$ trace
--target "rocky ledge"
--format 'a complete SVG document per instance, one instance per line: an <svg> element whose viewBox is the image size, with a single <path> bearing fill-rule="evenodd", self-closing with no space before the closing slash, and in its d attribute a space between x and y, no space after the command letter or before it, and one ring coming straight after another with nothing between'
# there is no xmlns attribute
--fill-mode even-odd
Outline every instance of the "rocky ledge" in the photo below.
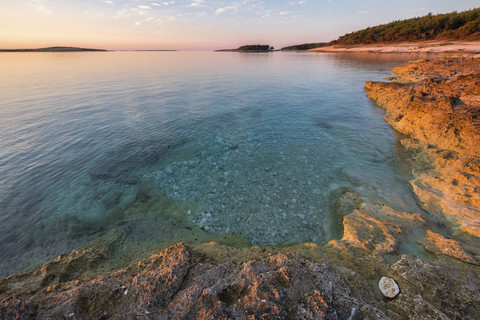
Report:
<svg viewBox="0 0 480 320"><path fill-rule="evenodd" d="M413 61L392 70L397 76L393 82L367 82L365 87L369 90L368 96L387 111L385 119L392 127L408 136L401 143L412 152L415 179L412 182L413 189L426 210L438 214L460 237L464 232L480 238L480 55L467 57L451 57Z"/></svg>
<svg viewBox="0 0 480 320"><path fill-rule="evenodd" d="M312 244L298 245L292 248L259 248L237 249L209 242L195 247L179 243L133 265L95 277L89 277L82 266L96 264L106 256L98 250L80 250L64 255L36 270L11 276L0 281L0 319L408 319L473 319L480 311L480 298L478 274L466 277L455 275L455 268L446 267L444 262L429 263L410 256L403 256L395 263L389 266L379 257L367 255L352 259L352 255L328 246L322 248ZM382 275L388 276L395 287L395 299L383 297L377 285Z"/></svg>

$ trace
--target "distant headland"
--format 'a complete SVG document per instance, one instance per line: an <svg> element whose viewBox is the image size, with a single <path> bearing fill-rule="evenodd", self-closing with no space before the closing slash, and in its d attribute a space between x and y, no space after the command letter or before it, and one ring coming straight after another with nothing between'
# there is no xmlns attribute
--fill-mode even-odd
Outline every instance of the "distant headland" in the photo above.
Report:
<svg viewBox="0 0 480 320"><path fill-rule="evenodd" d="M221 52L261 52L284 51L343 52L366 52L429 53L451 52L480 53L480 8L470 10L436 15L430 13L426 16L394 21L386 24L375 26L349 33L329 42L317 42L292 45L276 50L268 45L245 45L235 49L223 49L214 51Z"/></svg>
<svg viewBox="0 0 480 320"><path fill-rule="evenodd" d="M216 50L214 51L221 52L267 52L274 51L274 48L267 44L268 45L262 45L258 44L256 45L244 45L236 49L226 49Z"/></svg>
<svg viewBox="0 0 480 320"><path fill-rule="evenodd" d="M346 51L395 52L407 52L428 51L420 43L425 43L432 47L447 46L451 44L466 43L471 43L475 41L480 41L480 8L459 12L454 12L443 14L435 14L430 13L426 16L394 21L389 23L375 26L346 34L331 42L307 43L294 45L282 48L281 51L303 51L307 50L318 51ZM419 48L404 48L405 43L417 43ZM387 47L385 46L395 47L394 49L376 48L371 48L378 46ZM468 46L462 50L473 51L479 50L470 48L472 46ZM433 51L442 51L434 47ZM450 51L448 48L444 48L444 51ZM452 51L458 51L455 47ZM432 45L428 44L429 41L433 43Z"/></svg>
<svg viewBox="0 0 480 320"><path fill-rule="evenodd" d="M73 47L59 46L55 46L53 47L40 48L32 49L0 49L0 52L84 52L89 51L87 52L95 51L93 52L104 51L108 51L104 49L97 49L85 48Z"/></svg>

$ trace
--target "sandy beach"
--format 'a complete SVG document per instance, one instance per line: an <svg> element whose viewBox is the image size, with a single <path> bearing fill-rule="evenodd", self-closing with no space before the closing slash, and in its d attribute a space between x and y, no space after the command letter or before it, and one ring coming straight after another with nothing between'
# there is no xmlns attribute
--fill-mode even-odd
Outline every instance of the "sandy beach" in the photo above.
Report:
<svg viewBox="0 0 480 320"><path fill-rule="evenodd" d="M336 45L307 50L310 52L360 52L383 53L480 53L480 41L423 41L419 42L392 43L380 44L354 45Z"/></svg>

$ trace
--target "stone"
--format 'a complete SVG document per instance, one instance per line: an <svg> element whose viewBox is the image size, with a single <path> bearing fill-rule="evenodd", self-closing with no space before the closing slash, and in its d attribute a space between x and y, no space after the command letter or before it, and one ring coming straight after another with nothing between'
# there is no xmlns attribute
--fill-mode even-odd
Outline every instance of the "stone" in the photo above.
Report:
<svg viewBox="0 0 480 320"><path fill-rule="evenodd" d="M367 95L380 106L386 109L385 119L393 128L410 137L415 143L404 144L408 150L411 145L416 145L411 162L415 179L411 182L415 193L427 211L441 215L445 215L448 226L458 234L465 232L480 238L480 164L480 118L480 56L465 56L413 61L392 70L398 76L394 82L366 82L365 87L368 91Z"/></svg>
<svg viewBox="0 0 480 320"><path fill-rule="evenodd" d="M467 273L457 273L457 266L449 266L442 262L428 262L417 257L404 255L398 261L389 268L389 272L399 284L402 292L400 296L388 302L388 308L400 315L393 319L477 319L480 312L480 289L480 279L477 266L464 265L474 274L470 277Z"/></svg>
<svg viewBox="0 0 480 320"><path fill-rule="evenodd" d="M426 222L419 214L397 211L385 205L362 203L362 198L357 194L350 190L346 190L340 197L335 206L336 215L342 217L343 233L341 240L332 240L328 242L331 246L340 247L347 245L350 247L361 249L376 254L381 254L390 253L394 251L405 233L413 227L419 227Z"/></svg>
<svg viewBox="0 0 480 320"><path fill-rule="evenodd" d="M431 252L435 254L441 254L449 256L460 260L469 263L478 265L478 263L474 257L470 254L461 246L459 242L452 239L448 239L441 235L430 230L427 230L426 234L426 238L421 242L426 250Z"/></svg>
<svg viewBox="0 0 480 320"><path fill-rule="evenodd" d="M382 277L379 282L378 285L380 290L385 297L390 298L394 298L399 294L400 290L397 284L393 279L386 277Z"/></svg>

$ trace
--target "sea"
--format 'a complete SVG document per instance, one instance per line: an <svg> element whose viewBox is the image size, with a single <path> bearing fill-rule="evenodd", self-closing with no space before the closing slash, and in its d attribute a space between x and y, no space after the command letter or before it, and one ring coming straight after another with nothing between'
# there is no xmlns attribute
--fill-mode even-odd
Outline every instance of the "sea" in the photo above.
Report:
<svg viewBox="0 0 480 320"><path fill-rule="evenodd" d="M266 246L310 242L321 244L342 236L334 208L338 195L347 189L356 192L367 202L385 204L400 211L421 212L410 187L411 173L401 138L384 120L385 111L366 97L364 83L368 80L384 81L393 75L390 69L413 59L414 55L279 52L259 53L178 51L164 52L0 53L0 277L28 270L73 249L108 243L111 254L121 263L176 242L198 243L216 241L236 246Z"/></svg>

